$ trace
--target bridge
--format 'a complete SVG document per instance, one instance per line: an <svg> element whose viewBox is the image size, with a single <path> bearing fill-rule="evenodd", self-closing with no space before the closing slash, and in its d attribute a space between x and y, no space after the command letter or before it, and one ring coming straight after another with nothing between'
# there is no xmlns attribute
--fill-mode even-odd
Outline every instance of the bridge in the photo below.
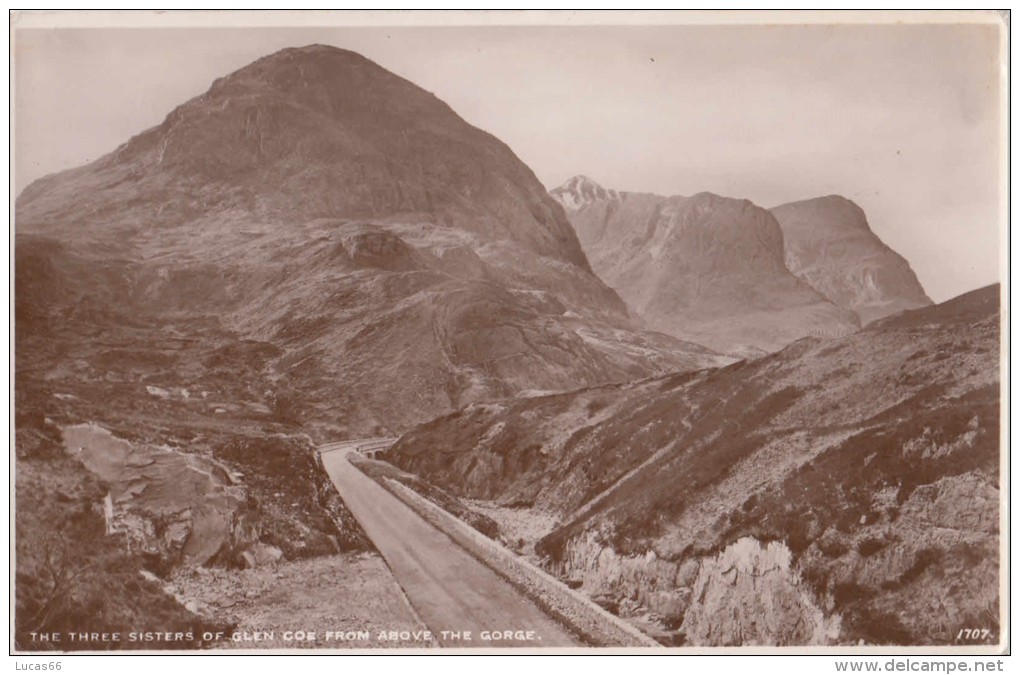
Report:
<svg viewBox="0 0 1020 675"><path fill-rule="evenodd" d="M320 454L334 451L339 446L345 450L345 454L351 452L355 452L367 458L376 459L397 441L397 437L370 437L372 438L356 439L322 446L318 450Z"/></svg>

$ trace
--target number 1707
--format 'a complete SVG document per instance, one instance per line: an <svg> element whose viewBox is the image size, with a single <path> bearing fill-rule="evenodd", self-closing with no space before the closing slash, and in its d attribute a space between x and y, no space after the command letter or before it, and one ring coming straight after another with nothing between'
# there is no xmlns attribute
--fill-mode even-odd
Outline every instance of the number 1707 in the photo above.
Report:
<svg viewBox="0 0 1020 675"><path fill-rule="evenodd" d="M965 628L960 630L957 636L957 640L985 640L991 637L992 631L986 628L982 629L974 628Z"/></svg>

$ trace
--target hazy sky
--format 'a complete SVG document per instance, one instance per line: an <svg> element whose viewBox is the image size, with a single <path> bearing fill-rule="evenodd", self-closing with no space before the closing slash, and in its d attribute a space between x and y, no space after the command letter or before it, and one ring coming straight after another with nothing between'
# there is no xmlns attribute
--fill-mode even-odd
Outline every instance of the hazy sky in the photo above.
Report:
<svg viewBox="0 0 1020 675"><path fill-rule="evenodd" d="M687 195L706 190L772 207L783 202L836 193L852 199L864 208L874 232L909 260L932 299L940 301L999 279L999 154L998 33L989 25L880 26L778 26L562 27L17 30L15 38L15 184L18 191L39 176L94 160L142 130L160 123L173 107L205 91L215 79L283 47L322 43L355 50L439 96L465 119L504 140L548 188L582 172L608 188Z"/></svg>

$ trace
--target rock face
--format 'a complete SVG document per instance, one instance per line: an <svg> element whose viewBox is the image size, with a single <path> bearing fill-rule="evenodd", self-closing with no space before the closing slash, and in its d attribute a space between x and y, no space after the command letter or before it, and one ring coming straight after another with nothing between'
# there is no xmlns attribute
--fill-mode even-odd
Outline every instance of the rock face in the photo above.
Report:
<svg viewBox="0 0 1020 675"><path fill-rule="evenodd" d="M863 324L902 311L932 304L906 260L886 245L872 232L862 209L852 201L836 195L785 204L771 209L783 232L786 264L791 271L841 308L854 312Z"/></svg>
<svg viewBox="0 0 1020 675"><path fill-rule="evenodd" d="M575 178L550 193L563 204L595 271L654 329L728 353L751 354L773 351L805 335L841 335L856 329L860 321L852 312L839 308L806 283L792 274L784 262L784 234L772 214L748 201L727 198L708 193L672 197L607 190L584 177Z"/></svg>
<svg viewBox="0 0 1020 675"><path fill-rule="evenodd" d="M17 309L20 353L42 371L68 372L55 341L77 344L82 333L144 351L154 335L201 342L214 334L264 345L256 362L277 391L245 394L295 420L312 420L331 427L330 436L399 430L471 402L534 390L560 390L726 361L706 348L638 330L619 297L594 275L562 210L504 143L471 126L431 94L354 53L329 47L312 46L280 51L215 82L207 92L173 110L164 121L91 164L39 180L25 190L16 203ZM173 382L161 382L194 390L204 373L197 365ZM97 360L86 353L77 361L89 370ZM139 381L158 373L141 369L131 375Z"/></svg>
<svg viewBox="0 0 1020 675"><path fill-rule="evenodd" d="M733 646L774 644L787 645L826 645L838 638L840 627L839 615L827 617L811 590L791 568L792 556L788 548L780 542L770 542L764 546L750 536L733 543L715 557L705 559L701 564L692 591L691 603L681 627L690 643Z"/></svg>
<svg viewBox="0 0 1020 675"><path fill-rule="evenodd" d="M997 631L1000 382L999 287L993 285L937 305L890 315L840 339L805 339L771 355L718 368L495 405L475 405L406 433L387 453L387 459L457 495L493 500L508 506L532 506L559 517L559 525L535 546L553 570L594 596L613 596L629 613L652 612L684 644L817 644L956 644L959 622L979 621ZM733 616L732 623L715 619L713 612ZM751 572L732 579L732 568Z"/></svg>
<svg viewBox="0 0 1020 675"><path fill-rule="evenodd" d="M210 458L182 453L171 449L137 446L114 436L98 425L84 424L67 427L62 431L67 451L110 488L103 505L108 534L123 533L134 549L156 555L168 561L191 565L204 565L216 558L218 562L229 564L262 554L265 545L259 543L258 525L246 505L247 494L223 465Z"/></svg>

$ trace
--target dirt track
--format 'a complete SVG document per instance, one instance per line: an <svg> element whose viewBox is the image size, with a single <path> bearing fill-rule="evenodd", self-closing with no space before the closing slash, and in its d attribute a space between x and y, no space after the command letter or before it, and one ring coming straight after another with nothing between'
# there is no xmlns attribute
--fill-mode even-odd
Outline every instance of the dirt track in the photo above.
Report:
<svg viewBox="0 0 1020 675"><path fill-rule="evenodd" d="M342 443L322 446L322 458L326 469L347 505L384 558L422 620L433 632L440 645L451 647L545 647L580 646L580 641L494 572L462 549L447 536L425 521L395 497L350 464L346 457L354 446ZM483 639L483 631L533 631L532 639ZM461 639L442 631L461 632ZM467 631L471 631L471 640L462 635Z"/></svg>

